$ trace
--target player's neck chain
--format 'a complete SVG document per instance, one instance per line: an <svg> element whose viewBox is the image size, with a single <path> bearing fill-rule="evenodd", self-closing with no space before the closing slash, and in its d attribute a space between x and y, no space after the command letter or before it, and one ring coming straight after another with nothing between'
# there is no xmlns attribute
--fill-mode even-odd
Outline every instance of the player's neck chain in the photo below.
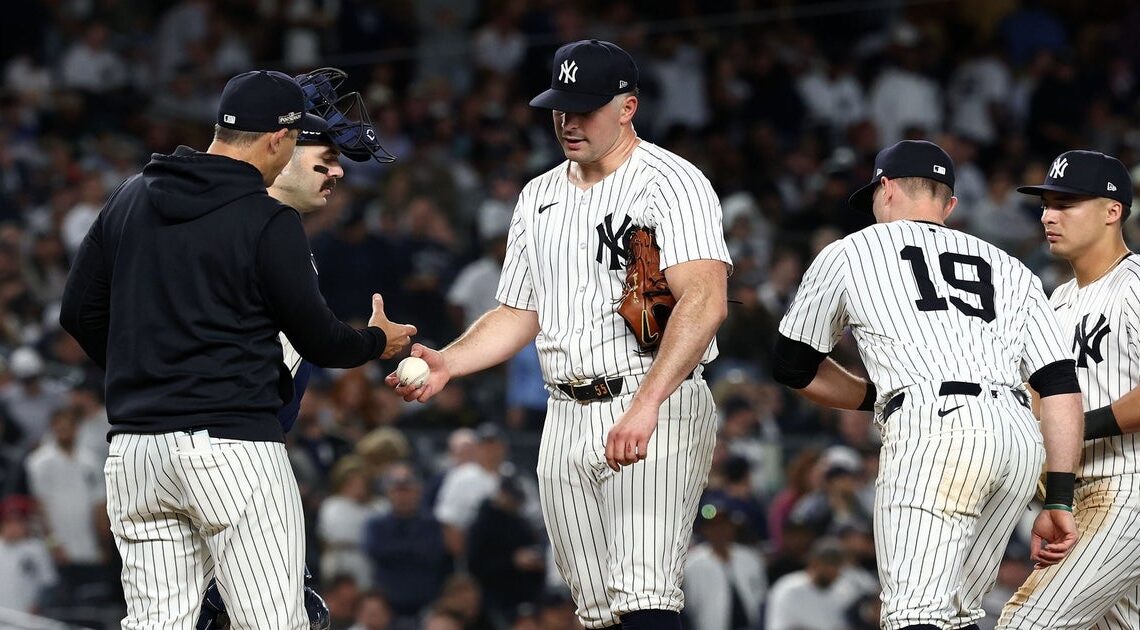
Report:
<svg viewBox="0 0 1140 630"><path fill-rule="evenodd" d="M1112 262L1099 274L1084 284L1086 286L1095 282L1102 278L1106 275L1128 256L1133 253L1130 250L1126 249L1123 253Z"/></svg>

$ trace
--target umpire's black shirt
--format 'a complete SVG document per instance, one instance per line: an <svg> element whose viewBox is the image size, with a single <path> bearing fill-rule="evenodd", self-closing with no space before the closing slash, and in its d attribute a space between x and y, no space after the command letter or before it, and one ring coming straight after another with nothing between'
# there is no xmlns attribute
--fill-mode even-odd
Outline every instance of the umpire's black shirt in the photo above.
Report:
<svg viewBox="0 0 1140 630"><path fill-rule="evenodd" d="M354 367L380 355L386 344L385 333L374 327L356 331L335 318L319 293L316 274L298 212L268 196L261 173L249 163L181 147L172 155L154 155L141 174L127 179L108 201L81 244L64 292L60 323L106 371L106 400L112 433L155 433L205 428L215 437L265 441L284 441L276 411L292 397L292 380L284 367L277 331L283 331L305 359L324 367Z"/></svg>

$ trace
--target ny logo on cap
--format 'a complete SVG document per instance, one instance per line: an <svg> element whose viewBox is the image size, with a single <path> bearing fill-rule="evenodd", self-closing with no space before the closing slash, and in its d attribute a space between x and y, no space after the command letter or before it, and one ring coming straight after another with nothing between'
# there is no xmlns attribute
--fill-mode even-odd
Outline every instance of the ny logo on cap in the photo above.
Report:
<svg viewBox="0 0 1140 630"><path fill-rule="evenodd" d="M1054 178L1063 178L1065 175L1065 171L1068 166L1067 158L1062 157L1054 161L1048 176Z"/></svg>
<svg viewBox="0 0 1140 630"><path fill-rule="evenodd" d="M576 75L578 67L573 60L564 60L561 65L558 80L567 83L571 83L576 82Z"/></svg>

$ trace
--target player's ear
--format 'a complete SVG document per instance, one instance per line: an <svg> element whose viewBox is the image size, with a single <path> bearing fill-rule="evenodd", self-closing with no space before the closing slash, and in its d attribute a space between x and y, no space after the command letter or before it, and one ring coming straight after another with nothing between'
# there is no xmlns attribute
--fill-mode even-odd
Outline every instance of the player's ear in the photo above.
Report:
<svg viewBox="0 0 1140 630"><path fill-rule="evenodd" d="M637 95L629 94L622 101L620 117L619 119L622 124L624 124L632 120L637 110L639 101Z"/></svg>
<svg viewBox="0 0 1140 630"><path fill-rule="evenodd" d="M1110 201L1107 208L1106 219L1106 225L1110 225L1121 222L1123 215L1123 205L1117 201Z"/></svg>
<svg viewBox="0 0 1140 630"><path fill-rule="evenodd" d="M949 200L945 206L943 210L943 221L945 222L949 217L952 213L956 207L958 203L958 198L955 196L951 196Z"/></svg>

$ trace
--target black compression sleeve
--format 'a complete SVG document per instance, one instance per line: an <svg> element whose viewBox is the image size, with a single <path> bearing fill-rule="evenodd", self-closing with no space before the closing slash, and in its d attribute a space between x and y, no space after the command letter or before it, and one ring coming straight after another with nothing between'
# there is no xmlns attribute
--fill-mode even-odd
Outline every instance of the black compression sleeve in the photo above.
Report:
<svg viewBox="0 0 1140 630"><path fill-rule="evenodd" d="M1084 421L1084 438L1088 440L1114 436L1122 435L1122 431L1110 404L1103 407L1085 412Z"/></svg>
<svg viewBox="0 0 1140 630"><path fill-rule="evenodd" d="M1038 394L1042 398L1054 395L1070 393L1080 393L1080 388L1076 377L1074 360L1061 360L1047 365L1036 371L1029 379L1029 383Z"/></svg>
<svg viewBox="0 0 1140 630"><path fill-rule="evenodd" d="M822 361L826 358L827 354L816 350L806 343L793 340L781 334L777 339L773 353L772 376L778 382L793 389L801 389L807 386L814 378Z"/></svg>

